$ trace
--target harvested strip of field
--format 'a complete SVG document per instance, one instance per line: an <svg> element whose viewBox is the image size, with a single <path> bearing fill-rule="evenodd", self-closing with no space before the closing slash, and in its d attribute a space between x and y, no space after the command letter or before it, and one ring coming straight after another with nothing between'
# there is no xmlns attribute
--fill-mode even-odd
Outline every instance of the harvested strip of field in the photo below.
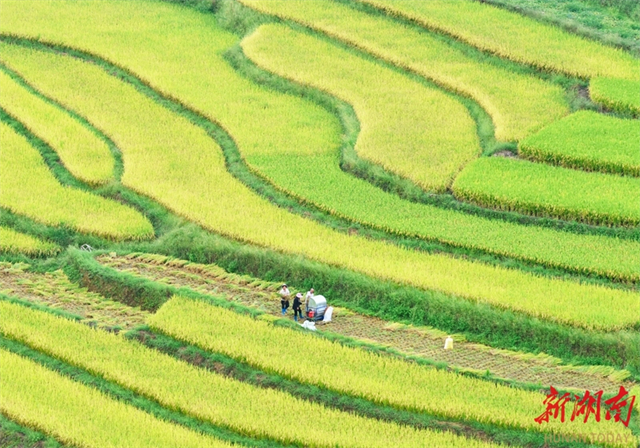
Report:
<svg viewBox="0 0 640 448"><path fill-rule="evenodd" d="M466 0L433 0L425 1L403 0L356 0L380 8L391 14L408 18L428 28L444 32L462 40L476 47L515 61L536 66L542 69L565 73L584 78L603 76L625 79L640 80L640 61L622 50L610 47L567 32L558 28L485 3Z"/></svg>
<svg viewBox="0 0 640 448"><path fill-rule="evenodd" d="M228 173L219 147L203 130L194 126L186 119L171 112L93 64L53 53L3 45L0 55L11 67L58 101L81 114L113 139L121 150L126 169L122 179L123 184L160 202L177 213L201 224L206 228L242 241L288 253L301 254L314 260L349 269L371 276L428 289L433 289L541 317L588 328L617 329L635 325L640 314L627 312L640 308L636 293L557 279L550 279L437 254L427 254L400 248L390 244L342 234L276 207L255 194Z"/></svg>
<svg viewBox="0 0 640 448"><path fill-rule="evenodd" d="M336 309L331 323L318 327L322 332L326 331L387 346L406 354L421 357L464 369L483 373L488 370L497 377L530 383L582 390L604 390L617 392L619 385L630 373L601 366L577 367L560 365L560 360L547 356L518 353L465 342L463 336L454 334L455 350L442 350L446 334L433 329L419 328L397 324L344 309ZM198 292L224 298L259 310L274 316L281 316L279 297L277 291L281 284L263 281L249 276L242 276L230 273L215 265L204 265L153 254L132 254L125 256L104 255L97 258L100 263L120 271L179 288L185 287Z"/></svg>
<svg viewBox="0 0 640 448"><path fill-rule="evenodd" d="M6 263L0 262L0 293L63 310L82 317L82 322L104 328L131 329L145 323L148 312L110 300L98 294L91 292L72 283L61 270L40 274L29 272L27 265Z"/></svg>
<svg viewBox="0 0 640 448"><path fill-rule="evenodd" d="M339 170L339 125L332 115L308 102L260 88L233 72L222 55L238 38L221 30L213 18L165 3L127 2L98 2L89 8L78 2L60 1L53 3L37 1L4 2L0 28L6 32L66 43L106 57L142 76L149 83L222 124L234 137L242 154L253 167L274 181L276 185L335 214L394 232L531 261L545 265L603 275L622 280L640 279L640 243L601 236L579 235L531 226L522 226L404 201ZM23 50L4 45L0 56L7 57ZM106 16L119 18L117 22L102 20ZM59 26L53 27L51 19L54 15ZM60 86L53 86L51 92L53 96ZM279 159L271 159L276 152Z"/></svg>
<svg viewBox="0 0 640 448"><path fill-rule="evenodd" d="M637 225L640 221L640 179L599 173L590 173L515 159L496 157L483 157L469 164L456 179L452 189L456 197L494 208L519 211L525 213L607 225Z"/></svg>
<svg viewBox="0 0 640 448"><path fill-rule="evenodd" d="M53 315L0 301L0 312L12 318L0 321L0 330L4 335L91 372L155 400L165 406L250 436L313 447L389 447L455 447L459 446L480 447L496 447L499 445L444 433L417 429L360 417L301 400L283 392L271 389L261 389L193 366L124 338L106 332L93 330L83 325ZM330 431L306 431L282 422L295 422L304 416L312 416L323 422L323 427L330 427Z"/></svg>
<svg viewBox="0 0 640 448"><path fill-rule="evenodd" d="M319 39L278 24L270 24L262 26L242 42L242 47L249 57L260 66L279 75L328 92L353 105L361 123L361 131L354 149L363 158L381 165L386 169L409 179L428 190L445 191L461 168L477 156L481 151L473 120L463 105L436 89L427 87L402 75Z"/></svg>
<svg viewBox="0 0 640 448"><path fill-rule="evenodd" d="M581 169L628 175L640 176L640 151L638 150L640 134L640 121L613 117L590 111L579 111L546 127L537 133L521 141L519 145L519 153L530 159Z"/></svg>
<svg viewBox="0 0 640 448"><path fill-rule="evenodd" d="M607 107L615 111L626 113L630 113L636 116L640 115L640 81L598 77L591 80L590 85L590 92L591 98L595 101L603 104Z"/></svg>
<svg viewBox="0 0 640 448"><path fill-rule="evenodd" d="M15 253L20 253L33 256L52 255L60 251L60 247L53 243L47 242L26 234L18 232L10 228L0 226L0 252Z"/></svg>
<svg viewBox="0 0 640 448"><path fill-rule="evenodd" d="M62 162L72 175L92 185L104 184L113 179L114 161L107 144L76 120L62 110L44 100L31 92L0 69L0 87L3 93L0 99L0 106L13 116L17 118L34 134L51 146L59 156Z"/></svg>
<svg viewBox="0 0 640 448"><path fill-rule="evenodd" d="M231 447L228 443L156 418L132 406L111 398L97 390L73 381L32 361L5 350L0 350L0 362L2 366L0 377L0 410L16 421L47 433L66 443L76 446L101 448L138 447L160 448L193 447Z"/></svg>
<svg viewBox="0 0 640 448"><path fill-rule="evenodd" d="M111 200L78 189L62 186L49 170L40 154L26 139L5 123L0 123L0 140L3 149L0 153L0 164L2 171L0 178L0 205L12 211L48 225L57 226L68 226L84 233L88 233L116 240L135 239L147 239L153 237L154 231L148 219L132 208Z"/></svg>
<svg viewBox="0 0 640 448"><path fill-rule="evenodd" d="M531 418L539 412L541 394L517 389L436 369L430 369L346 346L287 328L279 327L200 301L173 296L147 321L152 328L207 350L219 352L248 363L262 370L274 372L297 381L331 389L339 393L352 395L394 407L433 414L446 418L463 419L528 430L574 433L594 430L581 422L576 425L552 425L542 428ZM300 352L310 354L322 354L321 357L299 356ZM463 397L459 394L460 390L466 391Z"/></svg>
<svg viewBox="0 0 640 448"><path fill-rule="evenodd" d="M409 27L403 27L381 16L370 15L329 0L308 2L304 0L241 0L242 3L265 13L292 20L320 31L370 53L375 56L410 70L434 81L442 86L474 99L488 112L494 122L496 139L506 141L518 140L568 113L563 91L560 87L531 76L518 74L485 62L477 61L433 36ZM282 76L291 76L292 66L281 61L286 57L275 50L274 36L269 34L269 48L261 48L260 66L267 60L266 67ZM321 89L330 82L314 74L312 84L322 83ZM423 116L424 124L436 123L434 115ZM295 51L288 45L278 47L278 50ZM250 57L254 54L245 43L243 47ZM297 58L295 66L299 67L302 56ZM327 91L338 92L333 85ZM448 124L447 129L458 127Z"/></svg>

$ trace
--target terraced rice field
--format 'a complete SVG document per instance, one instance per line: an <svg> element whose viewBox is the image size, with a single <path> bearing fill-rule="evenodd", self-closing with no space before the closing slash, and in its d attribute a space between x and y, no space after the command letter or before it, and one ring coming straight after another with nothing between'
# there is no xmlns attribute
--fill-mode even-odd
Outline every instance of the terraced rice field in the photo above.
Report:
<svg viewBox="0 0 640 448"><path fill-rule="evenodd" d="M548 356L527 357L515 352L501 351L485 346L466 342L463 335L455 335L456 349L452 351L442 350L446 334L435 329L409 326L387 321L338 307L331 322L322 326L321 331L339 334L393 349L408 355L416 355L466 370L489 371L495 376L529 383L550 384L576 389L597 389L614 390L625 374L621 372L607 371L612 378L603 375L581 372L579 368L557 365L558 360ZM178 288L186 288L206 294L221 297L275 316L281 316L278 292L281 283L263 282L251 277L234 275L214 265L204 265L156 255L132 254L127 256L104 255L97 258L100 263L111 268Z"/></svg>
<svg viewBox="0 0 640 448"><path fill-rule="evenodd" d="M162 0L0 0L0 363L0 444L91 447L286 446L333 447L473 447L632 448L640 445L640 157L640 59L637 54L488 3L469 0L225 0L185 2ZM333 319L309 329L281 311L280 288L285 281L293 294L315 287L333 307ZM553 389L568 394L564 423L548 404ZM591 409L576 403L587 393L598 400ZM614 25L603 20L603 36ZM309 428L309 415L321 424Z"/></svg>
<svg viewBox="0 0 640 448"><path fill-rule="evenodd" d="M73 227L79 231L118 240L129 239L147 239L153 237L154 231L148 219L131 207L84 191L61 185L49 170L41 156L25 137L19 134L9 125L2 123L0 127L0 138L3 148L1 162L5 170L0 185L3 193L0 205L16 213L25 215L44 224Z"/></svg>
<svg viewBox="0 0 640 448"><path fill-rule="evenodd" d="M332 1L315 1L304 6L304 1L282 1L242 0L243 4L269 14L294 21L327 34L384 60L406 68L446 88L456 91L477 101L490 115L495 126L496 139L503 141L519 140L524 136L561 117L568 112L562 89L531 76L523 76L508 70L502 70L488 63L480 63L431 35L423 33L409 27L400 27L385 18L366 14ZM278 68L278 64L273 58L270 64L271 69L285 77L300 77L299 72L290 68ZM264 41L278 45L271 36ZM305 59L299 56L293 58L299 61ZM268 64L264 56L260 60ZM279 58L286 57L278 53Z"/></svg>
<svg viewBox="0 0 640 448"><path fill-rule="evenodd" d="M479 154L480 148L472 119L461 104L435 89L429 89L400 75L354 56L349 52L279 25L264 25L241 43L248 57L268 70L325 91L340 98L353 105L361 123L361 132L354 150L364 158L380 165L389 170L414 181L425 189L439 191L444 190L462 167ZM392 154L386 149L396 147Z"/></svg>
<svg viewBox="0 0 640 448"><path fill-rule="evenodd" d="M337 154L326 154L333 141L328 131L331 127L313 126L308 122L286 122L281 119L289 117L299 120L305 117L325 124L330 117L308 103L306 109L293 109L294 101L289 97L278 97L259 90L232 71L223 59L211 57L211 48L219 48L218 53L223 53L225 43L232 45L232 36L217 28L197 29L198 33L206 33L209 46L194 47L193 43L202 39L189 33L190 27L183 26L175 36L183 36L178 42L184 45L158 67L155 55L168 45L162 40L159 23L156 31L150 31L143 46L136 47L126 46L127 52L114 55L114 59L129 60L130 70L147 75L143 78L223 124L237 141L242 154L255 163L261 174L268 167L267 175L284 188L324 209L363 223L406 235L418 235L429 240L433 239L457 246L482 250L544 264L605 275L621 279L636 279L640 274L640 267L632 258L640 253L640 246L635 241L553 232L537 227L514 226L499 220L488 221L471 215L410 203L388 194L337 169ZM100 38L95 37L96 28L92 27L79 37L76 45L95 51L101 48L105 55L120 48L116 41L108 40L118 36L107 28ZM207 60L208 70L190 73L188 89L171 75L191 65L196 66ZM267 105L281 121L270 121L266 109L251 107L255 103ZM42 16L32 17L30 23L37 19L46 23L52 11L42 10ZM227 99L231 86L241 100ZM217 73L220 78L214 82L202 72ZM73 21L81 11L69 11L68 21ZM133 20L136 16L131 12L128 27L138 29ZM201 95L201 91L216 92L211 98ZM85 47L92 38L96 49ZM127 59L129 51L136 51L134 58ZM295 162L300 156L317 156ZM252 116L253 120L237 120L243 116ZM7 57L12 49L8 47L3 52ZM283 134L288 135L288 139L276 140ZM61 21L63 11L55 11ZM267 129L283 129L277 134ZM63 37L52 35L51 39L55 41ZM190 58L186 65L182 58Z"/></svg>
<svg viewBox="0 0 640 448"><path fill-rule="evenodd" d="M436 254L424 254L356 236L344 235L276 207L254 194L226 171L223 158L216 143L202 130L96 67L71 58L44 52L5 47L3 56L13 69L26 75L39 89L55 95L66 106L77 110L96 126L112 138L122 151L124 164L130 168L122 177L123 185L155 199L178 214L201 224L206 228L246 242L308 257L331 265L349 268L362 273L440 291L523 311L532 315L591 328L625 328L638 322L637 315L619 314L619 310L640 308L634 293L570 281L546 278ZM580 296L584 306L578 308L568 307L568 301ZM81 87L69 83L68 72L83 80ZM143 110L145 122L143 128L136 128ZM167 145L176 149L167 154ZM239 223L235 216L245 216Z"/></svg>

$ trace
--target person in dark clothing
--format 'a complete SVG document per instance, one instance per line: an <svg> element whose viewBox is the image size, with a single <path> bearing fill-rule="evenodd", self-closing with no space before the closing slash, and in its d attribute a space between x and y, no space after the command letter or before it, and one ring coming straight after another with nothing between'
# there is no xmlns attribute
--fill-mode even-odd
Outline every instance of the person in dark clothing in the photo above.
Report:
<svg viewBox="0 0 640 448"><path fill-rule="evenodd" d="M294 299L293 304L294 315L294 319L297 323L298 319L298 315L301 319L302 317L301 309L302 299L302 295L301 293L297 293Z"/></svg>
<svg viewBox="0 0 640 448"><path fill-rule="evenodd" d="M282 315L284 316L286 313L290 305L289 301L287 297L282 297L281 300Z"/></svg>
<svg viewBox="0 0 640 448"><path fill-rule="evenodd" d="M282 315L284 316L286 313L289 306L289 302L290 292L287 284L283 284L279 292L279 293L281 297Z"/></svg>

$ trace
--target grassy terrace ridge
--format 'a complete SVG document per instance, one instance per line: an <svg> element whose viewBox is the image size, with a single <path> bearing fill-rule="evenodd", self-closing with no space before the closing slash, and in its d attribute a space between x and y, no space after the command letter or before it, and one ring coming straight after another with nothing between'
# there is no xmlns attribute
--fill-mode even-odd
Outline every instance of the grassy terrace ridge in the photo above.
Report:
<svg viewBox="0 0 640 448"><path fill-rule="evenodd" d="M503 157L483 157L469 164L457 177L452 187L455 196L461 199L500 209L513 210L531 214L553 216L569 220L579 220L598 224L636 226L640 221L640 178L581 171Z"/></svg>
<svg viewBox="0 0 640 448"><path fill-rule="evenodd" d="M64 164L73 176L91 185L101 185L113 180L114 162L108 145L80 123L64 112L35 95L5 72L0 69L0 87L3 92L0 105L7 113L13 116L19 116L25 127L44 141L55 150Z"/></svg>
<svg viewBox="0 0 640 448"><path fill-rule="evenodd" d="M192 366L132 341L42 312L0 301L0 309L12 312L11 321L3 320L0 330L5 336L97 374L107 379L158 401L163 405L203 420L218 424L251 436L316 447L323 446L388 446L390 442L395 446L448 446L493 447L497 445L450 434L421 430L359 417L300 400L282 392L254 387ZM333 429L330 433L317 434L306 431L291 433L282 422L295 420L301 416L314 414ZM95 357L95 351L102 353L100 358Z"/></svg>
<svg viewBox="0 0 640 448"><path fill-rule="evenodd" d="M315 127L315 134L304 138L303 132L309 128L309 123L288 129L290 138L287 142L274 141L281 135L264 129L280 129L285 120L316 114L313 109L307 109L306 114L285 112L271 96L247 82L243 82L214 56L221 53L237 39L218 30L212 18L169 5L154 4L154 8L169 9L173 17L192 17L190 27L181 29L174 37L187 33L179 40L188 48L162 60L159 67L155 54L165 48L161 33L152 33L146 36L144 46L132 46L130 42L117 44L117 33L101 34L100 29L92 25L84 32L74 24L75 36L67 33L63 36L50 35L49 40L72 43L86 50L97 52L143 75L146 81L215 119L220 119L222 124L234 134L243 155L266 153L262 148L294 148L304 151L332 144L331 139L318 143L317 135L326 135L326 131ZM638 277L639 266L628 256L639 251L640 247L636 242L599 237L577 235L471 217L461 213L443 212L435 207L415 209L409 205L402 213L386 213L383 217L395 216L414 220L401 224L406 227L401 232L413 235L426 234L426 239L434 239L456 246L476 248L548 265L568 268L577 271L599 273L617 279L634 279ZM29 10L31 19L19 21L21 27L33 26L32 33L42 34L48 27L49 17L54 13L59 20L75 20L76 14L87 14L85 24L92 23L93 12L70 3L49 12L48 4L38 2ZM174 75L192 64L197 65L206 60L210 71L221 77L217 83L210 78L204 79L195 71L189 73L189 83L183 83ZM385 203L379 199L390 199L394 195L381 195L378 189L364 186L364 182L352 182L350 192L362 192L364 198L375 198L370 209L376 209ZM134 12L131 5L118 5L129 10L120 23L137 29L132 19L144 20L142 11ZM256 102L269 105L269 110L276 109L281 122L263 121L264 110L253 106ZM12 9L16 3L4 2L6 32L11 30L12 17L20 11ZM201 91L217 92L216 101L200 94ZM215 47L211 41L214 31L222 40ZM220 103L234 107L246 106L246 109L220 109ZM382 228L398 230L398 225L389 226L377 219ZM198 28L203 20L211 22L206 31ZM195 46L194 42L205 42L202 33L210 40L208 45ZM239 94L243 101L231 100L230 93ZM240 120L245 113L250 113L254 120ZM101 3L102 8L114 9L112 4ZM421 232L416 227L421 219ZM30 34L28 29L22 33Z"/></svg>
<svg viewBox="0 0 640 448"><path fill-rule="evenodd" d="M282 25L270 24L262 26L242 41L242 48L257 65L304 84L308 84L334 95L351 104L360 120L361 131L355 146L356 152L363 158L379 164L388 170L410 179L427 190L444 191L449 187L455 176L464 166L480 154L481 150L475 130L475 124L463 105L436 89L431 89L419 83L316 38L292 30Z"/></svg>
<svg viewBox="0 0 640 448"><path fill-rule="evenodd" d="M377 57L432 80L444 88L455 91L476 101L488 112L494 122L496 138L501 141L517 141L569 112L562 88L530 75L517 73L473 58L456 48L446 44L433 35L393 22L382 16L370 15L329 0L309 2L300 1L240 0L241 3L265 13L285 19L290 19L352 45ZM281 76L296 76L295 72L286 69L286 75L278 66ZM316 75L313 82L323 82Z"/></svg>
<svg viewBox="0 0 640 448"><path fill-rule="evenodd" d="M0 252L13 253L20 253L32 256L54 255L62 249L55 244L14 230L8 227L0 226Z"/></svg>
<svg viewBox="0 0 640 448"><path fill-rule="evenodd" d="M640 177L640 153L637 148L640 131L640 121L614 117L596 113L592 111L578 111L546 127L523 140L519 144L519 154L529 159L579 169Z"/></svg>
<svg viewBox="0 0 640 448"><path fill-rule="evenodd" d="M107 397L99 391L77 383L39 365L32 361L0 348L0 360L3 366L1 375L0 410L4 413L26 425L34 427L74 446L101 448L129 446L156 448L161 446L202 447L231 447L228 443L192 431L177 425L160 420L127 404Z"/></svg>
<svg viewBox="0 0 640 448"><path fill-rule="evenodd" d="M615 311L634 309L638 304L633 292L540 277L441 255L426 254L399 248L390 244L339 233L273 206L253 193L226 171L222 154L215 142L202 130L148 98L131 86L107 74L100 68L73 58L50 53L4 46L2 58L30 81L68 107L77 111L112 138L122 152L126 170L122 179L123 184L158 201L177 213L201 224L206 228L242 241L292 254L299 254L335 266L344 267L378 278L440 291L557 321L588 328L617 329L637 325L637 316ZM82 80L81 86L69 84L69 72L74 80ZM577 299L582 303L581 307L572 306ZM227 194L220 195L222 187Z"/></svg>
<svg viewBox="0 0 640 448"><path fill-rule="evenodd" d="M162 306L148 321L153 329L208 350L222 353L266 371L274 372L297 381L316 385L403 409L427 412L447 418L460 418L503 426L543 430L530 418L539 406L540 395L500 386L484 381L438 370L428 369L345 346L305 333L298 335L288 328L282 328L208 304L203 301L174 297ZM296 356L301 350L310 353L322 353L326 355L320 360ZM466 398L456 397L455 390L467 390ZM282 341L297 340L297 345L283 345ZM555 432L559 428L548 428Z"/></svg>
<svg viewBox="0 0 640 448"><path fill-rule="evenodd" d="M77 189L66 187L58 183L45 164L40 154L25 137L17 133L14 128L4 122L0 124L0 137L3 147L0 157L4 173L0 179L0 187L3 191L0 201L0 205L13 211L49 225L68 225L81 231L117 240L134 239L148 239L154 235L153 227L148 219L132 208L111 200Z"/></svg>

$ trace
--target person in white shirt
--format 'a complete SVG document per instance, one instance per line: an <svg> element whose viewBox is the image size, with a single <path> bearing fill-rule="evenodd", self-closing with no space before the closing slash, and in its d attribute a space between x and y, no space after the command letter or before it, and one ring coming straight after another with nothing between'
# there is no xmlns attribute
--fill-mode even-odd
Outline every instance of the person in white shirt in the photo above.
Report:
<svg viewBox="0 0 640 448"><path fill-rule="evenodd" d="M314 296L314 289L312 288L306 293L305 298L305 304L306 312L308 312L309 308L309 307L310 298L311 300Z"/></svg>
<svg viewBox="0 0 640 448"><path fill-rule="evenodd" d="M282 315L284 316L286 313L289 306L289 302L290 292L287 285L283 284L279 292L279 294L281 297L281 301Z"/></svg>

